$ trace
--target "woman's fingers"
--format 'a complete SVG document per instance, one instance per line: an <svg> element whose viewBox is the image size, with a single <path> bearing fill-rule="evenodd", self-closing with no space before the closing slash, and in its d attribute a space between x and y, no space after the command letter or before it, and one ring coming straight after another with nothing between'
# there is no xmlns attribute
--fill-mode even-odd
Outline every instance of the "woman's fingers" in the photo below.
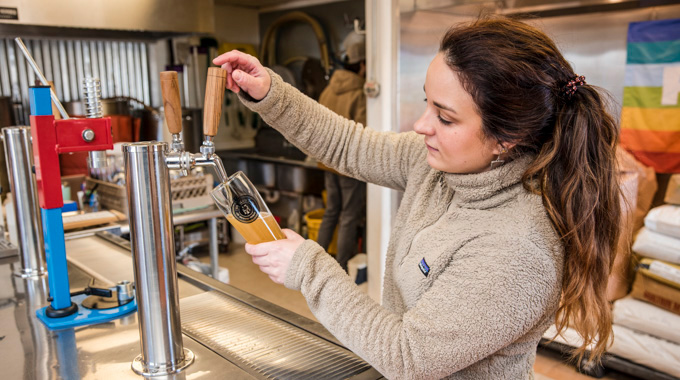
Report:
<svg viewBox="0 0 680 380"><path fill-rule="evenodd" d="M231 63L227 62L226 63L222 65L222 67L227 73L227 88L233 91L233 79L232 79L230 74L231 74L233 70L232 71Z"/></svg>
<svg viewBox="0 0 680 380"><path fill-rule="evenodd" d="M271 244L267 243L251 244L247 243L246 242L245 247L246 252L252 256L264 256L268 254L272 249Z"/></svg>
<svg viewBox="0 0 680 380"><path fill-rule="evenodd" d="M252 256L252 259L253 263L261 267L266 266L268 266L267 257L267 255L262 255L264 256Z"/></svg>
<svg viewBox="0 0 680 380"><path fill-rule="evenodd" d="M213 59L213 65L221 66L227 63L230 63L232 67L242 67L244 68L253 66L253 60L257 62L257 59L252 56L237 50L232 50L221 55Z"/></svg>
<svg viewBox="0 0 680 380"><path fill-rule="evenodd" d="M269 278L274 282L279 284L283 284L283 281L279 280L278 276L270 275L269 274Z"/></svg>
<svg viewBox="0 0 680 380"><path fill-rule="evenodd" d="M248 93L254 100L260 100L264 98L269 91L271 84L271 79L268 73L263 69L260 71L248 73L248 72L235 68L232 74L232 79L237 83L238 87Z"/></svg>
<svg viewBox="0 0 680 380"><path fill-rule="evenodd" d="M256 58L236 50L232 50L217 57L213 61L214 64L220 66L230 75L236 70L241 70L253 76L261 76L264 68Z"/></svg>
<svg viewBox="0 0 680 380"><path fill-rule="evenodd" d="M266 255L262 256L253 256L252 259L253 263L255 263L263 273L267 274L268 276L273 282L281 284L285 281L285 276L281 274L281 268L276 265L272 265L268 262L269 256Z"/></svg>
<svg viewBox="0 0 680 380"><path fill-rule="evenodd" d="M289 229L282 229L287 238L280 240L256 244L245 244L245 251L252 256L252 262L259 266L261 271L268 275L275 283L284 284L286 274L292 258L298 248L305 240L300 235ZM233 70L235 80L238 76L238 70Z"/></svg>
<svg viewBox="0 0 680 380"><path fill-rule="evenodd" d="M282 231L288 240L304 240L299 234L294 231L290 229L284 228Z"/></svg>
<svg viewBox="0 0 680 380"><path fill-rule="evenodd" d="M271 80L269 74L255 57L249 55L236 50L232 50L217 57L213 61L214 64L222 67L227 73L227 83L226 87L230 90L237 93L241 90L243 90L256 100L261 100L269 91Z"/></svg>

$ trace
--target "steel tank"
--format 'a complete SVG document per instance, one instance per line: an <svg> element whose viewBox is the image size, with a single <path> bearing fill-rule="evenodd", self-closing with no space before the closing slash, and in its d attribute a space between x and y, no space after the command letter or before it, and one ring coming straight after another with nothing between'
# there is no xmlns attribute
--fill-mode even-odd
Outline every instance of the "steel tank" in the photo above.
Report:
<svg viewBox="0 0 680 380"><path fill-rule="evenodd" d="M45 251L36 186L33 171L33 157L30 127L4 127L2 131L10 187L14 204L19 247L21 262L21 269L14 274L23 277L32 277L45 275L45 263L44 259Z"/></svg>
<svg viewBox="0 0 680 380"><path fill-rule="evenodd" d="M165 162L168 145L162 142L142 142L122 145L125 163L127 193L129 205L130 234L139 322L141 353L133 362L132 367L136 373L144 375L159 375L176 373L193 362L193 354L190 350L183 348L175 256L169 171Z"/></svg>

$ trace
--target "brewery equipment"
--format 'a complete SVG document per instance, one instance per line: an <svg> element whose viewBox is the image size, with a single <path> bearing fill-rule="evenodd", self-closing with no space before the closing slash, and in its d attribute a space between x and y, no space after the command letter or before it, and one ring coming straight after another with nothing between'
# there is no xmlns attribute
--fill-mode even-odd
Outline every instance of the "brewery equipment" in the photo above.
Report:
<svg viewBox="0 0 680 380"><path fill-rule="evenodd" d="M101 117L99 79L87 77L84 81L85 96L87 100L88 117L81 119L72 118L56 120L52 112L50 86L35 86L29 88L31 114L30 118L36 181L43 229L50 295L49 305L36 311L38 317L49 329L60 329L109 321L136 310L136 301L118 302L100 307L101 302L88 300L88 296L102 297L117 300L116 290L88 288L71 294L67 266L62 215L63 199L61 189L61 177L58 154L81 151L91 152L89 163L92 167L99 167L104 164L105 150L113 148L110 118Z"/></svg>
<svg viewBox="0 0 680 380"><path fill-rule="evenodd" d="M45 274L44 253L44 245L40 220L38 216L38 205L35 181L32 172L32 148L30 127L4 127L2 131L2 137L4 142L9 181L14 206L20 256L21 268L14 274L21 277L38 277Z"/></svg>
<svg viewBox="0 0 680 380"><path fill-rule="evenodd" d="M181 134L182 123L177 72L161 72L161 84L167 124L173 138L171 145L163 142L144 142L125 144L123 148L129 209L130 233L138 308L141 354L134 359L132 367L136 373L147 376L174 374L194 362L194 353L183 347L176 268L169 169L176 169L186 174L196 166L212 167L222 183L227 177L222 161L216 154L212 139L217 132L226 80L226 72L218 68L209 68L207 79L204 114L204 140L199 153L185 152Z"/></svg>

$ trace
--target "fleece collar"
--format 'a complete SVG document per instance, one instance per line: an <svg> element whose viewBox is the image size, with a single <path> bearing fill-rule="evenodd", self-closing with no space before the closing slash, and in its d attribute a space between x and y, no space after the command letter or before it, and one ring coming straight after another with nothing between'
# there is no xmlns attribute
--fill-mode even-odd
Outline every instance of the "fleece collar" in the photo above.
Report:
<svg viewBox="0 0 680 380"><path fill-rule="evenodd" d="M456 202L460 207L478 209L486 209L496 207L516 195L517 191L522 188L521 179L524 173L535 157L531 155L526 155L513 160L501 166L485 172L472 174L462 174L442 173L443 181L445 185L455 192L455 196Z"/></svg>

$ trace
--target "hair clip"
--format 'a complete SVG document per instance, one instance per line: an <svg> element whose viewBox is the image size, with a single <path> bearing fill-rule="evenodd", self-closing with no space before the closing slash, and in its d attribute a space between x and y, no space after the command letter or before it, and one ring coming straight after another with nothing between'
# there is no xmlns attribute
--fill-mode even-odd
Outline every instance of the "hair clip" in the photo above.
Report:
<svg viewBox="0 0 680 380"><path fill-rule="evenodd" d="M564 92L567 97L570 98L574 95L577 90L577 88L586 84L585 77L586 76L576 76L574 79L568 82L564 89Z"/></svg>

